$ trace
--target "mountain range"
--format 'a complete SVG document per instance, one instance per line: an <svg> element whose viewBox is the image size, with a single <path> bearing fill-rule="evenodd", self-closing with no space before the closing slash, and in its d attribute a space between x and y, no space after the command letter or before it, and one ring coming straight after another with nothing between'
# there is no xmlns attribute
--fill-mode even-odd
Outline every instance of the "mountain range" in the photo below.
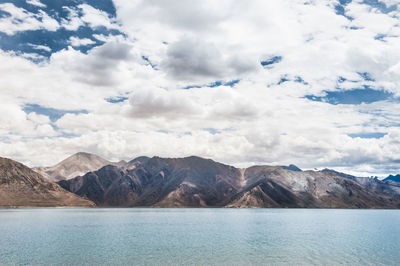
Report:
<svg viewBox="0 0 400 266"><path fill-rule="evenodd" d="M75 201L71 202L71 206L82 204L88 206L95 205L99 207L223 207L246 208L253 207L278 208L400 208L400 183L395 180L379 180L375 178L357 177L326 169L319 171L303 171L294 165L286 166L254 166L244 169L222 164L209 159L193 156L182 158L139 157L130 161L110 162L96 155L85 153L78 153L52 167L33 168L37 173L21 164L8 159L2 159L20 167L25 175L21 175L10 168L0 164L0 177L9 176L13 178L13 185L4 186L0 185L0 206L33 206L27 195L33 192L36 185L20 181L30 177L48 185L48 190L42 188L43 195L51 194L55 190L67 197L73 195ZM26 203L13 204L13 200L20 197L12 197L13 193L19 193L23 182ZM8 196L8 202L4 200L3 193ZM46 202L46 196L41 202ZM63 206L69 205L64 201ZM54 203L49 201L48 206ZM43 177L38 173L43 173Z"/></svg>
<svg viewBox="0 0 400 266"><path fill-rule="evenodd" d="M400 182L400 174L396 174L398 175L390 175L386 178L382 181L388 182L390 181L391 182Z"/></svg>

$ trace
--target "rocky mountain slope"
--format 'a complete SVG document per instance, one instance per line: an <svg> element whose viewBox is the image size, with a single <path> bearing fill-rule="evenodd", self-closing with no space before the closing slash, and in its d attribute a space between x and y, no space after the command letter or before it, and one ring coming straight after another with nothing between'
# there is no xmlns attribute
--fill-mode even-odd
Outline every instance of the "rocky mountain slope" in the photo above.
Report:
<svg viewBox="0 0 400 266"><path fill-rule="evenodd" d="M330 170L316 171L304 171L294 166L287 167L271 166L256 166L245 169L241 169L193 156L184 158L170 159L155 157L151 158L143 157L133 160L123 166L109 165L100 169L72 179L58 182L63 188L93 201L99 206L116 206L127 207L142 206L165 207L289 207L320 208L400 208L400 194L389 184L380 184L360 179Z"/></svg>
<svg viewBox="0 0 400 266"><path fill-rule="evenodd" d="M18 162L5 158L0 158L0 207L84 207L92 207L95 205L91 201L81 198L76 195L65 190L55 183L51 182L29 168Z"/></svg>
<svg viewBox="0 0 400 266"><path fill-rule="evenodd" d="M92 200L100 206L122 206L127 207L134 206L191 207L224 206L231 197L238 192L241 185L241 175L239 169L197 157L190 157L179 159L167 159L156 157L150 159L141 157L130 162L134 167L123 168L111 165L102 168L98 170L70 180L63 180L59 182L62 187L81 196Z"/></svg>
<svg viewBox="0 0 400 266"><path fill-rule="evenodd" d="M286 169L282 167L260 166L256 166L246 169L244 174L246 178L246 183L241 192L236 195L227 206L230 207L257 207L322 208L400 208L400 197L396 194L385 193L381 190L365 186L356 181L352 176L325 169L321 171L294 171Z"/></svg>
<svg viewBox="0 0 400 266"><path fill-rule="evenodd" d="M69 157L57 164L53 166L49 167L37 167L32 169L50 180L55 182L61 180L73 178L80 175L83 175L88 172L97 170L105 165L114 164L96 155L82 152L79 152Z"/></svg>

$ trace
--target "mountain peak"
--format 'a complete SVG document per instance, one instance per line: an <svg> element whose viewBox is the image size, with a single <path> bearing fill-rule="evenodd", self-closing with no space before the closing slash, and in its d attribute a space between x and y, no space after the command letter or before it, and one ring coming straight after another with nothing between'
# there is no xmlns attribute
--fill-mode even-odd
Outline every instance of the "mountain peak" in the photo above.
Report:
<svg viewBox="0 0 400 266"><path fill-rule="evenodd" d="M72 155L55 165L50 167L38 167L33 169L51 180L56 181L73 178L77 176L83 175L88 172L96 170L104 166L112 163L97 155L89 153L83 152L79 152Z"/></svg>
<svg viewBox="0 0 400 266"><path fill-rule="evenodd" d="M87 156L85 157L98 156L96 155L91 153L83 152L78 152L72 155L73 156Z"/></svg>
<svg viewBox="0 0 400 266"><path fill-rule="evenodd" d="M301 172L302 170L300 168L293 164L288 165L290 166L283 166L283 168L288 170Z"/></svg>
<svg viewBox="0 0 400 266"><path fill-rule="evenodd" d="M91 160L101 158L99 159L106 160L101 157L95 154L84 152L78 152L66 158L65 160L72 159L87 160L87 159Z"/></svg>

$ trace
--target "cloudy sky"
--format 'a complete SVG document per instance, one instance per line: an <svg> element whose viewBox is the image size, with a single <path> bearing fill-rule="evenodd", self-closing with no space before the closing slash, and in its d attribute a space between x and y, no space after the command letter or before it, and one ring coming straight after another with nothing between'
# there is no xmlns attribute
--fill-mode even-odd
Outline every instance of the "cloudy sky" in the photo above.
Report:
<svg viewBox="0 0 400 266"><path fill-rule="evenodd" d="M292 163L306 169L326 167L359 175L383 175L400 172L400 4L398 0L296 0L244 1L148 0L144 1L108 0L46 0L2 0L0 7L0 156L12 158L30 166L51 165L78 151L95 153L111 160L130 159L140 155L171 157L198 155L241 167L257 164L287 165Z"/></svg>

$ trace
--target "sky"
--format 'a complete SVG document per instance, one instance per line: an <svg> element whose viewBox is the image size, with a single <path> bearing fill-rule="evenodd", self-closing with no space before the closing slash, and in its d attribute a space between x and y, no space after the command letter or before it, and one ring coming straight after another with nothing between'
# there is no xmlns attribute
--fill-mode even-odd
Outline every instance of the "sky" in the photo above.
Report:
<svg viewBox="0 0 400 266"><path fill-rule="evenodd" d="M93 153L114 161L142 156L180 157L196 155L244 168L256 164L283 165L294 164L304 169L318 169L329 168L361 176L383 176L400 172L400 2L396 0L253 0L249 1L231 0L212 1L180 0L92 0L46 0L8 1L0 0L0 156L11 158L31 166L50 166L72 154L81 151Z"/></svg>

